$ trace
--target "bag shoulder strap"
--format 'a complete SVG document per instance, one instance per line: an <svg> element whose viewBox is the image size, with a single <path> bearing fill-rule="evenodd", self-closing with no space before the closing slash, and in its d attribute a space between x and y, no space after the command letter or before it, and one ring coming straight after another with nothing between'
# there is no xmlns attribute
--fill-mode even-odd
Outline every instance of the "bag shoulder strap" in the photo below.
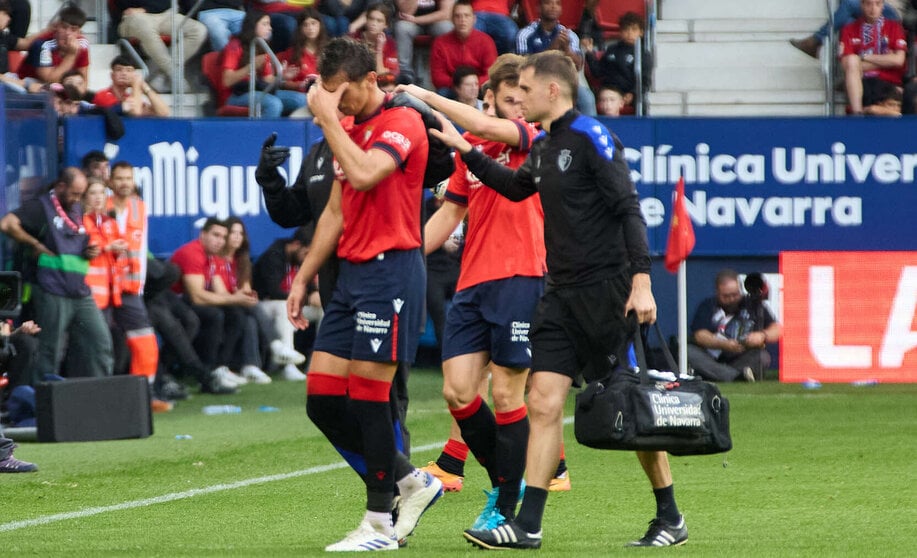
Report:
<svg viewBox="0 0 917 558"><path fill-rule="evenodd" d="M661 343L662 350L667 363L671 371L677 375L679 371L674 358L665 341L665 339L658 322L654 322L651 326L647 326L647 335L644 335L644 328L634 320L635 326L635 330L633 333L633 341L637 364L640 369L641 377L646 377L646 371L649 369L647 363L645 347L646 340L648 336L649 329L654 330Z"/></svg>

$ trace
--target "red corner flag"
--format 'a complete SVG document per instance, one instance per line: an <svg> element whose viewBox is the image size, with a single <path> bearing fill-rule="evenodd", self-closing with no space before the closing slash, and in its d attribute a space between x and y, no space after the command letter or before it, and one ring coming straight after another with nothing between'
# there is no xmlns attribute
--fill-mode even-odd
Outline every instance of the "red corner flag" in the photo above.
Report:
<svg viewBox="0 0 917 558"><path fill-rule="evenodd" d="M672 273L677 273L680 263L686 259L695 246L695 235L692 224L684 199L684 178L680 177L674 193L670 232L668 238L665 256L665 268Z"/></svg>

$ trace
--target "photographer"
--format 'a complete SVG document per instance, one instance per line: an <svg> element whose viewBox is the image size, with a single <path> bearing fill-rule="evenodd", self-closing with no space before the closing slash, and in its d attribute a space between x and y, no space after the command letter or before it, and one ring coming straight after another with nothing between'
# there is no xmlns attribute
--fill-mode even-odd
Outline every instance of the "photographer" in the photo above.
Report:
<svg viewBox="0 0 917 558"><path fill-rule="evenodd" d="M705 299L697 308L691 326L693 341L687 348L688 363L696 375L710 381L734 381L740 379L750 382L763 376L763 370L769 366L771 360L765 344L778 342L782 332L782 328L762 301L768 288L759 274L752 274L746 281L747 296L743 296L739 287L738 275L733 269L723 269L716 275L716 296Z"/></svg>

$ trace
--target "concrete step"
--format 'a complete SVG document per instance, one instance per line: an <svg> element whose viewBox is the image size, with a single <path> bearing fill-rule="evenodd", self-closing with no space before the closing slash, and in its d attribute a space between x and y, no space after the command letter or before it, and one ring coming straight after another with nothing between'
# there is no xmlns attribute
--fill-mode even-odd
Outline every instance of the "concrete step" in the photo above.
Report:
<svg viewBox="0 0 917 558"><path fill-rule="evenodd" d="M656 69L671 67L685 68L689 67L694 68L715 67L722 68L733 67L740 68L755 67L759 68L778 65L815 69L819 67L818 61L807 56L785 41L765 41L761 42L677 43L673 44L661 43L656 46Z"/></svg>
<svg viewBox="0 0 917 558"><path fill-rule="evenodd" d="M663 0L659 9L659 19L741 19L746 21L777 18L814 18L823 21L827 19L827 9L824 0Z"/></svg>
<svg viewBox="0 0 917 558"><path fill-rule="evenodd" d="M762 68L749 65L744 67L675 67L657 68L654 75L655 90L660 92L671 91L716 90L782 90L793 89L814 90L823 89L823 78L817 68L809 68L797 66L773 66Z"/></svg>
<svg viewBox="0 0 917 558"><path fill-rule="evenodd" d="M656 117L665 116L696 116L719 117L785 117L808 116L824 116L824 105L817 104L763 105L708 105L702 104L684 105L651 104L649 114Z"/></svg>

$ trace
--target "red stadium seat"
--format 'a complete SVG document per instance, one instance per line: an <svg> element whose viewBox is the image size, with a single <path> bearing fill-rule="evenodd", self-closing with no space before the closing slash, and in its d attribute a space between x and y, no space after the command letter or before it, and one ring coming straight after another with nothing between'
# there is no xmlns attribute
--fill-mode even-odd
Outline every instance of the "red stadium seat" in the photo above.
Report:
<svg viewBox="0 0 917 558"><path fill-rule="evenodd" d="M562 11L560 19L560 23L566 27L576 31L578 28L584 10L585 0L564 0L562 6ZM525 16L527 24L539 18L540 10L540 0L522 0L519 4ZM610 0L613 2L617 0Z"/></svg>
<svg viewBox="0 0 917 558"><path fill-rule="evenodd" d="M20 66L25 57L25 53L20 51L12 50L8 52L8 70L13 73L17 73Z"/></svg>
<svg viewBox="0 0 917 558"><path fill-rule="evenodd" d="M220 63L221 52L208 52L201 57L201 71L207 80L212 90L216 109L217 116L227 116L244 117L248 116L248 107L230 106L225 104L230 95L231 91L222 84L222 69Z"/></svg>
<svg viewBox="0 0 917 558"><path fill-rule="evenodd" d="M619 18L626 12L634 12L646 19L646 0L599 0L595 10L595 17L597 24L603 29L603 33L608 39L608 36L617 36L619 30L618 25Z"/></svg>

